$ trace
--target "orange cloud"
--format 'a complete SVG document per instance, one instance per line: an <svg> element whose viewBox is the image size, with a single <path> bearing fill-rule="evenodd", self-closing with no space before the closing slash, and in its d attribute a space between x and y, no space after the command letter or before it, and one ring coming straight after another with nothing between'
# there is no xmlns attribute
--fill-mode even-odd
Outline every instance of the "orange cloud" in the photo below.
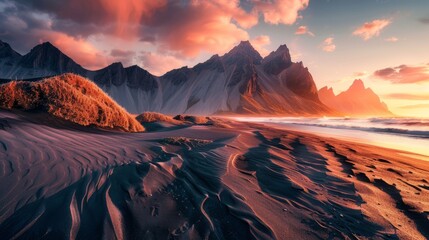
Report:
<svg viewBox="0 0 429 240"><path fill-rule="evenodd" d="M334 43L334 39L333 37L329 37L327 38L323 41L322 46L323 51L327 52L331 52L335 51L336 47L336 45Z"/></svg>
<svg viewBox="0 0 429 240"><path fill-rule="evenodd" d="M391 23L391 20L385 19L376 19L372 21L364 23L364 24L356 29L353 33L353 35L358 36L365 40L368 40L375 36L379 36L380 32Z"/></svg>
<svg viewBox="0 0 429 240"><path fill-rule="evenodd" d="M414 100L429 100L429 94L425 95L413 94L395 93L391 93L393 94L389 94L383 95L387 98L397 99Z"/></svg>
<svg viewBox="0 0 429 240"><path fill-rule="evenodd" d="M389 37L391 38L386 38L385 41L390 42L397 42L399 39L395 37Z"/></svg>
<svg viewBox="0 0 429 240"><path fill-rule="evenodd" d="M151 69L151 73L159 76L162 75L168 71L178 68L184 65L182 61L179 59L175 57L167 55L163 55L151 52L142 52L142 54L139 58L144 69Z"/></svg>
<svg viewBox="0 0 429 240"><path fill-rule="evenodd" d="M307 34L311 36L316 36L311 32L310 32L307 26L299 26L295 33L297 35L302 35Z"/></svg>
<svg viewBox="0 0 429 240"><path fill-rule="evenodd" d="M215 7L222 10L225 14L229 15L232 19L238 23L238 25L244 28L250 28L254 26L258 23L258 16L253 13L246 12L245 10L240 7L240 1L238 0L218 0L216 1L206 1L207 2L211 2L211 4Z"/></svg>
<svg viewBox="0 0 429 240"><path fill-rule="evenodd" d="M147 27L146 31L143 35L149 34L155 38L152 42L160 47L158 49L165 50L174 51L186 57L196 57L201 51L212 53L224 53L234 46L238 41L250 39L247 32L234 23L234 19L240 25L245 26L249 26L253 23L244 17L245 13L238 9L239 1L225 1L192 1L190 6L184 6L177 3L170 5L170 9L164 13L169 15L158 14L154 20L157 24L154 26Z"/></svg>
<svg viewBox="0 0 429 240"><path fill-rule="evenodd" d="M0 27L6 35L2 38L23 47L19 51L27 50L35 44L35 39L41 39L52 42L81 63L85 67L94 68L98 66L105 66L109 60L116 60L127 61L129 56L119 56L111 50L120 48L116 45L90 45L93 40L99 38L114 42L134 41L132 46L151 45L157 56L164 56L171 53L175 58L182 57L187 61L203 53L215 53L222 54L229 50L240 41L249 39L248 29L258 24L260 18L270 24L292 24L300 17L299 13L308 6L310 0L248 0L246 9L240 0L199 0L179 1L157 0L153 1L145 0L125 0L121 1L113 0L66 0L56 3L52 0L29 1L24 0L7 1L11 6L8 12L4 12L4 19L10 19L10 22L0 21ZM261 36L251 40L256 48L264 54L264 46L269 44L269 38ZM36 34L35 31L48 33L45 35ZM71 46L76 43L76 50ZM137 39L142 42L136 44ZM97 48L105 50L101 52ZM136 60L135 56L131 57Z"/></svg>
<svg viewBox="0 0 429 240"><path fill-rule="evenodd" d="M293 24L299 17L299 12L307 8L310 0L254 0L255 7L255 11L262 13L265 22L272 24Z"/></svg>
<svg viewBox="0 0 429 240"><path fill-rule="evenodd" d="M271 40L269 36L265 35L260 35L250 40L250 41L252 45L263 57L268 55L269 53L269 51L263 47L270 44L271 42Z"/></svg>
<svg viewBox="0 0 429 240"><path fill-rule="evenodd" d="M157 10L161 8L166 6L167 2L166 0L145 1L137 0L124 0L120 1L114 0L100 0L100 4L106 15L113 17L116 26L116 34L122 37L127 38L131 37L132 33L138 33L134 30L129 30L133 28L138 28L143 18L146 20L151 18L152 14Z"/></svg>
<svg viewBox="0 0 429 240"><path fill-rule="evenodd" d="M384 80L389 81L393 83L412 83L425 82L429 82L429 67L428 63L423 65L414 66L402 65L395 67L391 67L382 69L375 71L373 75L378 78Z"/></svg>
<svg viewBox="0 0 429 240"><path fill-rule="evenodd" d="M413 105L407 105L399 107L399 108L406 109L416 109L425 108L429 108L429 104L415 104Z"/></svg>

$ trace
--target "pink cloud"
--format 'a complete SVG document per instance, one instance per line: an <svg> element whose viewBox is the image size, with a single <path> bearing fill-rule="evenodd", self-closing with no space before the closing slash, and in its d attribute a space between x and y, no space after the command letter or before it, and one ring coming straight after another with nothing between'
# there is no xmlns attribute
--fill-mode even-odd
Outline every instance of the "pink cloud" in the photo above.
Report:
<svg viewBox="0 0 429 240"><path fill-rule="evenodd" d="M173 51L185 57L195 57L202 52L215 53L223 53L227 51L240 41L249 39L249 34L242 27L248 27L253 25L257 19L253 19L250 14L239 8L239 1L192 1L189 6L184 6L180 4L170 4L166 10L158 14L153 20L156 24L144 26L141 34L144 36L148 35L152 37L151 42L158 45L159 49L164 50Z"/></svg>
<svg viewBox="0 0 429 240"><path fill-rule="evenodd" d="M307 26L299 26L297 30L295 32L296 35L302 35L307 34L311 36L316 36L310 31L309 30Z"/></svg>
<svg viewBox="0 0 429 240"><path fill-rule="evenodd" d="M356 29L353 33L353 35L358 36L365 40L368 40L376 36L379 36L380 32L391 23L391 20L385 19L376 19L372 21L364 23L364 24Z"/></svg>
<svg viewBox="0 0 429 240"><path fill-rule="evenodd" d="M331 52L335 51L336 47L336 45L334 43L334 39L333 37L329 37L327 38L323 41L322 46L321 45L323 51L327 52Z"/></svg>
<svg viewBox="0 0 429 240"><path fill-rule="evenodd" d="M412 83L425 82L429 82L429 65L425 64L424 65L410 66L406 65L402 65L395 67L391 67L382 69L375 71L373 75L378 78L384 80L389 81L393 83Z"/></svg>
<svg viewBox="0 0 429 240"><path fill-rule="evenodd" d="M50 31L38 31L36 30L34 34L39 36L39 43L49 41L57 47L64 53L70 57L78 63L87 68L92 70L97 69L104 67L112 62L113 58L110 58L100 51L95 47L84 39L80 38L75 38L68 35L60 32Z"/></svg>
<svg viewBox="0 0 429 240"><path fill-rule="evenodd" d="M270 44L271 42L271 40L269 36L265 35L260 35L250 40L250 41L252 45L263 57L268 55L269 54L269 50L266 49L265 46Z"/></svg>
<svg viewBox="0 0 429 240"><path fill-rule="evenodd" d="M166 6L167 0L146 1L134 0L116 1L118 0L99 0L103 14L110 16L114 23L115 23L116 35L126 38L133 37L133 33L137 32L132 28L138 28L141 22L150 19L154 13L156 11ZM79 6L86 6L87 0L78 0L80 1L84 1L84 4Z"/></svg>
<svg viewBox="0 0 429 240"><path fill-rule="evenodd" d="M299 12L307 8L310 0L254 0L255 8L256 11L262 13L265 22L272 24L293 24L299 17Z"/></svg>
<svg viewBox="0 0 429 240"><path fill-rule="evenodd" d="M142 53L139 57L141 64L143 68L150 69L152 74L158 75L158 76L162 75L168 71L178 68L184 65L183 61L173 56L157 54L158 53L148 52L142 52Z"/></svg>
<svg viewBox="0 0 429 240"><path fill-rule="evenodd" d="M240 0L201 0L179 1L157 0L153 1L139 0L126 0L122 1L110 0L66 0L56 3L50 0L31 1L23 0L10 1L11 8L6 12L1 12L3 19L10 19L10 23L6 21L0 22L0 28L6 35L3 39L21 46L18 50L24 52L36 44L38 39L52 42L83 65L91 69L108 65L110 61L126 61L132 58L134 62L137 56L120 56L112 50L123 49L119 45L93 44L95 39L103 39L107 42L113 42L117 39L130 42L132 46L150 45L154 52L154 56L148 56L152 59L161 56L171 55L170 62L174 62L172 58L188 61L206 53L215 54L223 54L242 40L250 40L248 29L258 24L260 18L270 24L293 24L300 16L300 12L307 8L310 0L248 0L248 8L243 8ZM269 44L269 38L261 36L251 40L262 55L266 51L263 47ZM155 65L151 65L156 73L161 71Z"/></svg>

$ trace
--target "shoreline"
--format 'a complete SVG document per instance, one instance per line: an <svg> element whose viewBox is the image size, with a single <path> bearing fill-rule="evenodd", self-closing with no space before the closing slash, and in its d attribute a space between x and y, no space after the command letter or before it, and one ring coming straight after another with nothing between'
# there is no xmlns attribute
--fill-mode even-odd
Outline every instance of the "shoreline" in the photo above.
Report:
<svg viewBox="0 0 429 240"><path fill-rule="evenodd" d="M291 131L295 131L318 135L318 136L332 138L355 143L364 143L377 147L381 147L416 155L419 156L429 162L429 153L426 146L429 142L426 138L409 137L405 135L397 135L393 133L386 133L367 131L359 129L338 128L331 126L317 126L294 123L287 123L269 122L263 121L259 122L253 121L255 123L259 123L273 128ZM407 143L405 146L404 142Z"/></svg>

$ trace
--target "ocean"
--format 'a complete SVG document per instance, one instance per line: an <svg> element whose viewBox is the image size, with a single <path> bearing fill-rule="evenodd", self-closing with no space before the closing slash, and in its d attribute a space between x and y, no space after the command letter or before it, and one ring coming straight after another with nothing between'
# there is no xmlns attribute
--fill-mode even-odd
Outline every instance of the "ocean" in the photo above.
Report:
<svg viewBox="0 0 429 240"><path fill-rule="evenodd" d="M349 141L369 144L404 151L418 155L423 155L422 158L429 161L429 119L411 118L335 118L325 117L321 118L289 117L235 117L234 119L239 121L258 122L278 128L283 128L305 132Z"/></svg>

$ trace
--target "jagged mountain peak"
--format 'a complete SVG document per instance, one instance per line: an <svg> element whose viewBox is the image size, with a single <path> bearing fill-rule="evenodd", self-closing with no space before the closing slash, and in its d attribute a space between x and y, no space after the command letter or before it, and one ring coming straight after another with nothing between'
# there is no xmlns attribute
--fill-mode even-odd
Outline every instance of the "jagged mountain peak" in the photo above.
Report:
<svg viewBox="0 0 429 240"><path fill-rule="evenodd" d="M202 63L200 63L194 66L193 69L194 70L199 73L205 70L215 70L219 72L223 72L224 70L224 68L221 57L217 54L215 54L208 60Z"/></svg>
<svg viewBox="0 0 429 240"><path fill-rule="evenodd" d="M12 49L10 45L7 43L0 40L0 58L17 58L21 57L21 55Z"/></svg>
<svg viewBox="0 0 429 240"><path fill-rule="evenodd" d="M291 58L289 50L286 44L284 44L280 45L277 49L277 50L271 52L266 58L271 55L274 55L281 56L287 60L291 61Z"/></svg>
<svg viewBox="0 0 429 240"><path fill-rule="evenodd" d="M152 75L146 70L137 65L131 65L133 66L126 67L125 70L126 72L131 73L142 73L146 75L150 75L151 77L155 77Z"/></svg>
<svg viewBox="0 0 429 240"><path fill-rule="evenodd" d="M319 90L319 97L322 102L328 106L341 113L345 114L349 116L391 116L392 114L389 110L386 104L382 102L377 94L373 92L372 88L365 88L364 82L360 79L356 79L347 90L340 93L338 95L334 95L332 88L324 87Z"/></svg>
<svg viewBox="0 0 429 240"><path fill-rule="evenodd" d="M334 92L332 87L325 86L320 89L319 90L319 96L322 92L324 94L328 94L334 96L335 96Z"/></svg>
<svg viewBox="0 0 429 240"><path fill-rule="evenodd" d="M143 70L144 70L144 69L137 65L132 65L130 66L125 68L125 69L130 70L141 70L139 69Z"/></svg>
<svg viewBox="0 0 429 240"><path fill-rule="evenodd" d="M356 81L355 79L349 89L350 90L365 90L365 86L363 81L360 79L356 79Z"/></svg>
<svg viewBox="0 0 429 240"><path fill-rule="evenodd" d="M28 54L24 55L20 61L20 65L23 67L28 68L42 69L51 71L54 73L63 73L70 72L79 74L83 75L86 70L82 68L82 67L56 47L49 42L45 42L34 47Z"/></svg>
<svg viewBox="0 0 429 240"><path fill-rule="evenodd" d="M122 63L120 62L115 62L106 67L109 68L122 68L120 69L124 68Z"/></svg>
<svg viewBox="0 0 429 240"><path fill-rule="evenodd" d="M283 71L285 69L291 66L292 63L291 58L289 51L289 50L285 44L284 45L280 45L276 51L273 51L267 56L262 60L263 66L265 71L272 74L276 75Z"/></svg>
<svg viewBox="0 0 429 240"><path fill-rule="evenodd" d="M251 43L249 43L251 42L247 40L245 41L240 41L240 43L235 47L241 48L245 48L254 49Z"/></svg>
<svg viewBox="0 0 429 240"><path fill-rule="evenodd" d="M58 48L48 41L49 42L44 42L40 44L35 46L35 47L31 49L30 53L33 52L40 52L47 51L51 54L57 54L66 55L60 51Z"/></svg>
<svg viewBox="0 0 429 240"><path fill-rule="evenodd" d="M0 41L0 48L5 47L10 47L10 45L8 43L4 42L1 40Z"/></svg>
<svg viewBox="0 0 429 240"><path fill-rule="evenodd" d="M47 41L42 43L41 42L40 46L48 47L52 47L56 49L57 49L51 42Z"/></svg>
<svg viewBox="0 0 429 240"><path fill-rule="evenodd" d="M227 64L238 63L252 63L259 64L262 60L262 58L258 51L256 51L249 41L241 41L241 42L226 54L222 57Z"/></svg>

